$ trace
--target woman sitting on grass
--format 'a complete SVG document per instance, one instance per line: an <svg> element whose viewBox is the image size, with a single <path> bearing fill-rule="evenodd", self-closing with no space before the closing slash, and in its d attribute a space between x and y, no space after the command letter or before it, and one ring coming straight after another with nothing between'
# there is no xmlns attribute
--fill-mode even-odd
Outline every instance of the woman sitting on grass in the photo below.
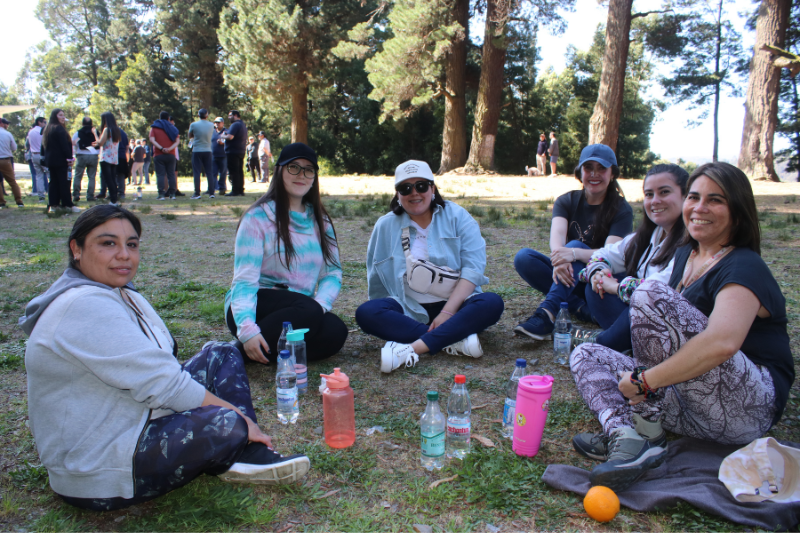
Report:
<svg viewBox="0 0 800 533"><path fill-rule="evenodd" d="M308 362L324 359L337 353L345 343L348 333L347 327L341 319L330 311L340 291L342 278L337 239L332 222L320 199L317 156L313 149L302 143L293 143L283 148L267 192L242 215L236 235L233 280L225 302L227 323L231 332L243 345L244 352L251 360L266 364L277 357L277 344L285 321L291 322L294 329L308 328L305 338Z"/></svg>
<svg viewBox="0 0 800 533"><path fill-rule="evenodd" d="M572 440L576 450L585 456L607 461L593 469L590 478L592 485L604 485L616 491L626 489L646 471L659 465L666 455L664 430L722 444L744 445L763 436L781 417L795 376L789 341L784 296L760 254L760 231L755 202L749 180L740 169L725 163L709 163L698 168L689 179L687 196L682 209L688 244L677 251L669 285L648 279L635 290L631 298L630 313L633 358L597 344L582 344L571 353L570 365L579 392L602 425L603 435L580 434Z"/></svg>
<svg viewBox="0 0 800 533"><path fill-rule="evenodd" d="M550 257L531 249L520 250L515 257L514 266L518 273L530 286L546 295L545 299L528 319L514 328L514 332L539 340L549 339L554 327L554 321L562 302L567 302L569 311L585 321L591 321L584 298L585 285L578 280L578 274L597 249L619 241L631 232L633 217L632 209L625 199L617 181L619 170L614 152L606 145L596 144L583 148L575 176L583 185L582 189L567 193L559 197L554 204L550 236Z"/></svg>
<svg viewBox="0 0 800 533"><path fill-rule="evenodd" d="M630 296L645 278L668 282L673 268L673 257L684 236L685 228L682 217L682 205L689 176L685 170L675 164L661 164L653 167L648 171L643 183L644 195L643 208L645 215L637 231L622 240L606 246L595 252L586 267L579 274L580 281L586 284L585 295L590 316L605 330L599 332L573 328L573 338L578 342L594 342L621 352L631 349L629 310Z"/></svg>
<svg viewBox="0 0 800 533"><path fill-rule="evenodd" d="M69 238L69 268L47 291L30 302L19 324L30 337L25 354L30 425L42 463L47 467L51 488L71 505L94 510L115 510L153 499L186 484L203 473L218 476L226 481L275 484L300 480L309 469L309 459L302 455L283 457L271 450L271 439L258 428L241 354L228 343L208 342L199 353L182 365L176 360L177 346L164 323L149 303L131 284L139 265L140 221L134 214L118 206L100 204L79 215Z"/></svg>
<svg viewBox="0 0 800 533"><path fill-rule="evenodd" d="M381 351L381 372L389 373L403 365L410 367L416 364L421 354L445 351L453 355L463 354L474 358L481 357L483 353L477 334L498 321L504 309L502 298L494 293L483 293L480 286L489 282L484 273L486 262L485 243L477 223L462 206L443 200L434 183L434 177L427 163L411 160L398 166L395 175L396 194L391 203L391 212L380 218L374 228L367 248L368 301L357 308L356 320L363 331L388 341ZM436 266L451 269L441 281L450 280L452 292L446 296L435 290L436 280L424 289L416 284L416 277L407 275L412 264L421 260ZM420 278L431 271L420 265L413 273Z"/></svg>

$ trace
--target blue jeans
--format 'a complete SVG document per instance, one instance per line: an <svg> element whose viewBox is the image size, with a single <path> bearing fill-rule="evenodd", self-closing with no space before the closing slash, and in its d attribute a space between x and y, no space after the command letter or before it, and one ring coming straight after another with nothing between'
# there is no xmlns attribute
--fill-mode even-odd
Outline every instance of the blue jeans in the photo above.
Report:
<svg viewBox="0 0 800 533"><path fill-rule="evenodd" d="M150 173L149 175L151 161L145 161L143 165L142 171L144 176L145 182L146 185L150 185Z"/></svg>
<svg viewBox="0 0 800 533"><path fill-rule="evenodd" d="M226 181L227 175L227 156L213 157L213 169L212 173L214 178L214 189L224 193L227 189Z"/></svg>
<svg viewBox="0 0 800 533"><path fill-rule="evenodd" d="M600 325L604 330L597 338L596 342L620 353L632 348L630 328L629 306L622 302L617 295L607 294L601 299L599 295L593 291L590 284L586 284L585 295L588 309L594 321ZM614 276L620 281L626 277L625 273Z"/></svg>
<svg viewBox="0 0 800 533"><path fill-rule="evenodd" d="M364 332L384 340L408 344L421 340L429 347L429 353L434 354L452 344L484 330L498 321L504 309L504 303L501 297L493 293L479 293L465 300L455 315L432 331L428 332L429 325L445 306L445 301L423 305L429 316L429 322L425 325L404 314L402 306L393 298L382 298L368 301L358 307L355 317L358 324Z"/></svg>
<svg viewBox="0 0 800 533"><path fill-rule="evenodd" d="M538 306L551 312L554 317L558 314L561 302L567 301L570 313L575 313L587 303L584 299L585 284L578 281L578 274L586 266L584 262L576 261L572 263L573 275L575 285L570 288L561 283L555 284L552 279L553 267L549 257L532 249L522 249L515 255L514 266L519 275L533 288L545 294L547 298ZM589 246L579 241L570 241L565 246L569 248L590 249Z"/></svg>
<svg viewBox="0 0 800 533"><path fill-rule="evenodd" d="M176 159L174 155L168 154L155 155L153 159L157 180L158 196L173 196L177 188L177 184L175 171L176 163Z"/></svg>
<svg viewBox="0 0 800 533"><path fill-rule="evenodd" d="M201 175L201 169L206 175L208 187L207 192L209 195L214 194L214 181L212 165L212 152L192 152L192 161L195 195L200 195L202 191L200 183Z"/></svg>

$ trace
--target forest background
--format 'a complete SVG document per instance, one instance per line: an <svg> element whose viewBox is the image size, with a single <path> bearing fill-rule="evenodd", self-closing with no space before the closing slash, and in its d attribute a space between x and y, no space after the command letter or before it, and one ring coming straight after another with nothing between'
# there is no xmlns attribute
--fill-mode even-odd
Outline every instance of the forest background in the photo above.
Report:
<svg viewBox="0 0 800 533"><path fill-rule="evenodd" d="M130 136L143 138L161 109L169 110L184 133L201 106L224 118L229 109L240 109L251 133L264 129L275 151L292 140L307 140L324 159L323 171L332 174L391 174L397 162L410 158L423 159L442 172L465 166L518 174L534 162L540 132L556 131L561 147L560 171L570 172L581 150L590 140L615 146L624 177L640 177L660 156L650 150L650 134L656 117L678 103L696 107L696 123L714 115L721 98L745 94L753 51L742 48L742 31L756 32L758 10L772 3L791 7L790 21L800 20L800 0L752 2L746 29L734 27L730 0L668 0L654 12L636 13L631 1L612 0L609 4L609 28L598 26L589 49L568 48L564 70L543 69L538 35L566 31L565 17L574 9L574 0L419 0L415 2L376 0L187 0L40 0L35 11L50 37L30 51L14 85L0 85L0 104L35 104L36 110L6 116L17 139L23 138L35 115L46 115L54 106L65 108L73 132L85 113L98 122L100 113L111 109ZM800 174L800 127L797 82L787 69L780 69L779 110L774 126L789 146L775 155L789 174ZM629 42L629 49L615 55L623 75L620 105L598 116L599 108L609 97L602 70L610 71L607 49L622 37ZM796 22L786 25L783 48L798 53L800 30ZM597 120L604 125L618 120L618 131L598 132ZM189 173L189 157L182 157L180 173ZM612 17L615 10L624 14L621 28ZM661 88L662 99L652 98L654 84Z"/></svg>

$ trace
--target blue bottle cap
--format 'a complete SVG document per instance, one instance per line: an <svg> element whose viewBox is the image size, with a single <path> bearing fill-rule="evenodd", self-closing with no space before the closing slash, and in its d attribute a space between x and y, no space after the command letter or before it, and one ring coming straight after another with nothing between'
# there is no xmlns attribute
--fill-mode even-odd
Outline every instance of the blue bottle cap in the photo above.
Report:
<svg viewBox="0 0 800 533"><path fill-rule="evenodd" d="M517 360L516 358L516 366L521 367L525 367L527 366L527 362L526 360L522 358L518 358Z"/></svg>
<svg viewBox="0 0 800 533"><path fill-rule="evenodd" d="M292 357L290 351L286 350L282 350L279 355L280 357L284 359Z"/></svg>
<svg viewBox="0 0 800 533"><path fill-rule="evenodd" d="M283 323L283 327L284 329L291 326L291 322L286 321L284 322Z"/></svg>
<svg viewBox="0 0 800 533"><path fill-rule="evenodd" d="M560 307L562 309L567 309L568 307L568 303L566 302L561 302Z"/></svg>

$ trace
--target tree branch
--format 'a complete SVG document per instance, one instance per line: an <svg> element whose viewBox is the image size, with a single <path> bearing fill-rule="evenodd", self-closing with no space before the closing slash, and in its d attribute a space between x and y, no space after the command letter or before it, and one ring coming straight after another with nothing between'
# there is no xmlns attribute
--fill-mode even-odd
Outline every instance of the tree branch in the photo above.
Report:
<svg viewBox="0 0 800 533"><path fill-rule="evenodd" d="M636 18L645 17L651 14L661 14L669 12L670 12L674 11L670 8L671 9L662 10L658 10L639 13L633 13L631 16L631 20L635 19Z"/></svg>

